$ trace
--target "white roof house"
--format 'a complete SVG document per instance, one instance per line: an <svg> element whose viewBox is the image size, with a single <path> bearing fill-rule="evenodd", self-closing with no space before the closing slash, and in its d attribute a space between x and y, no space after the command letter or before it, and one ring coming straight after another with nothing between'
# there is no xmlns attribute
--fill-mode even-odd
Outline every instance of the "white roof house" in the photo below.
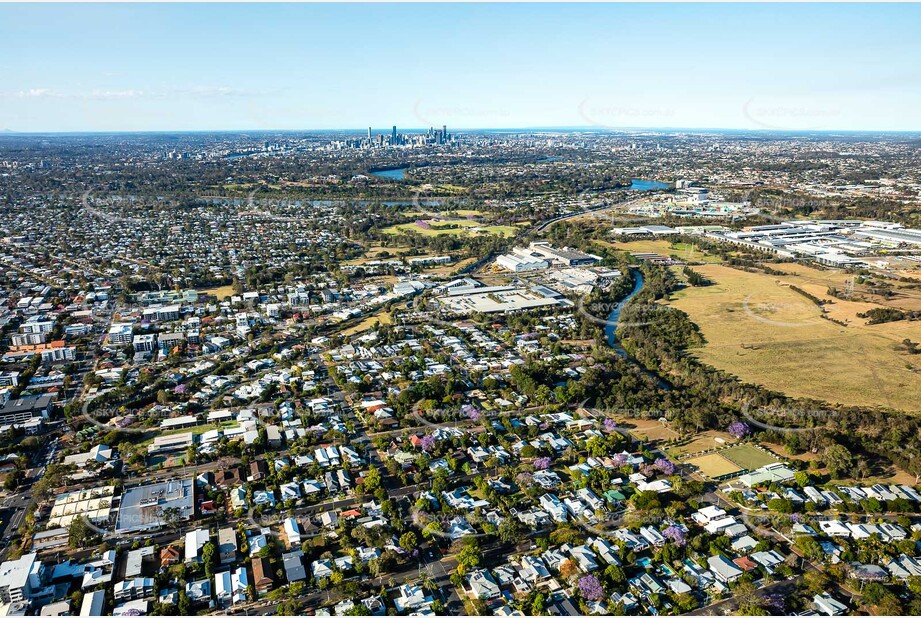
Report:
<svg viewBox="0 0 921 618"><path fill-rule="evenodd" d="M828 616L835 616L844 614L848 610L847 606L834 599L829 593L825 592L813 598L813 605L817 611Z"/></svg>
<svg viewBox="0 0 921 618"><path fill-rule="evenodd" d="M203 547L209 540L210 535L208 529L198 529L187 532L185 539L185 562L201 562L200 552Z"/></svg>
<svg viewBox="0 0 921 618"><path fill-rule="evenodd" d="M743 571L732 562L722 555L708 557L708 565L710 569L716 576L719 580L725 583L729 583L734 581L743 575Z"/></svg>

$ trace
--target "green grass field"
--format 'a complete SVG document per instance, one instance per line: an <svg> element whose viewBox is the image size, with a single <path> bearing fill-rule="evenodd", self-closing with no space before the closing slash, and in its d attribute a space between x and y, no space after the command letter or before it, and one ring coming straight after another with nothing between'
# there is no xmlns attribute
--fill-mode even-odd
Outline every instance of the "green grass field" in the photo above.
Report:
<svg viewBox="0 0 921 618"><path fill-rule="evenodd" d="M719 454L743 469L752 470L774 463L778 461L775 457L750 445L738 445L722 451Z"/></svg>
<svg viewBox="0 0 921 618"><path fill-rule="evenodd" d="M491 225L486 225L479 222L467 219L451 219L449 220L429 221L430 228L424 228L414 223L401 224L388 227L380 231L385 234L398 234L413 232L426 236L451 235L463 235L479 233L506 236L515 236L519 230L513 226Z"/></svg>
<svg viewBox="0 0 921 618"><path fill-rule="evenodd" d="M673 246L668 240L654 240L644 239L621 242L613 242L594 240L595 243L619 250L635 253L656 253L662 255L669 256L687 263L719 263L723 259L717 255L711 255L698 247L685 243L677 243Z"/></svg>

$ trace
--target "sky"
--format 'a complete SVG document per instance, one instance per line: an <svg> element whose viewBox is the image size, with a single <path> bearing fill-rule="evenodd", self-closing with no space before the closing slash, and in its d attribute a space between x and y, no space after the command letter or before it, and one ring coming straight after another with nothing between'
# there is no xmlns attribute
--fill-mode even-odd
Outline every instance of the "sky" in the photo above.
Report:
<svg viewBox="0 0 921 618"><path fill-rule="evenodd" d="M361 129L418 128L447 125L449 129L567 127L634 128L706 128L784 130L921 130L921 4L171 4L0 4L0 132Z"/></svg>

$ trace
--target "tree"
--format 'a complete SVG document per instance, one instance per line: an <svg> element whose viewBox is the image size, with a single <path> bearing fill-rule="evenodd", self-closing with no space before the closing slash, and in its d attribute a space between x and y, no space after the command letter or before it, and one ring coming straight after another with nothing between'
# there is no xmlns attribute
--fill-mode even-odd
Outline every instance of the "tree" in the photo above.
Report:
<svg viewBox="0 0 921 618"><path fill-rule="evenodd" d="M94 531L90 528L86 518L81 515L73 519L68 529L68 542L71 548L85 548L90 540L95 536Z"/></svg>
<svg viewBox="0 0 921 618"><path fill-rule="evenodd" d="M208 578L212 578L214 566L217 566L217 553L216 546L213 542L209 541L202 547L202 560L205 570L205 574Z"/></svg>
<svg viewBox="0 0 921 618"><path fill-rule="evenodd" d="M744 438L746 436L751 432L750 427L746 423L739 421L734 421L727 427L727 432L734 437L738 439Z"/></svg>
<svg viewBox="0 0 921 618"><path fill-rule="evenodd" d="M824 552L818 542L812 536L806 535L800 535L795 539L795 544L805 557L811 559L817 559L823 556Z"/></svg>
<svg viewBox="0 0 921 618"><path fill-rule="evenodd" d="M157 517L162 520L164 525L169 528L173 529L177 528L180 521L180 510L176 507L159 508L157 512Z"/></svg>
<svg viewBox="0 0 921 618"><path fill-rule="evenodd" d="M476 598L474 599L469 599L465 601L465 612L467 615L484 616L492 615L485 602L481 599Z"/></svg>
<svg viewBox="0 0 921 618"><path fill-rule="evenodd" d="M762 607L762 600L756 585L749 581L741 581L736 587L734 591L734 595L739 605L739 613L745 615L764 615L766 613Z"/></svg>
<svg viewBox="0 0 921 618"><path fill-rule="evenodd" d="M377 467L372 466L365 474L361 487L366 494L371 494L381 487L381 477L380 472Z"/></svg>
<svg viewBox="0 0 921 618"><path fill-rule="evenodd" d="M401 548L409 552L410 552L418 548L418 539L415 533L411 531L404 533L400 538L399 543Z"/></svg>
<svg viewBox="0 0 921 618"><path fill-rule="evenodd" d="M474 539L465 539L464 545L457 555L457 562L467 568L474 568L480 565L482 557L479 543Z"/></svg>
<svg viewBox="0 0 921 618"><path fill-rule="evenodd" d="M833 478L843 478L849 473L853 466L854 462L853 456L847 448L839 444L833 444L825 448L824 459L826 467Z"/></svg>
<svg viewBox="0 0 921 618"><path fill-rule="evenodd" d="M569 580L579 573L578 568L574 561L570 559L566 559L561 563L559 568L561 577L565 580Z"/></svg>
<svg viewBox="0 0 921 618"><path fill-rule="evenodd" d="M793 512L793 505L790 500L782 498L774 498L769 500L767 504L768 509L774 512L789 514Z"/></svg>
<svg viewBox="0 0 921 618"><path fill-rule="evenodd" d="M531 604L531 615L538 616L544 615L544 610L546 603L546 596L542 593L538 592L535 596Z"/></svg>
<svg viewBox="0 0 921 618"><path fill-rule="evenodd" d="M524 533L524 531L516 518L510 517L506 517L500 522L498 529L499 538L506 543L516 543L521 540Z"/></svg>
<svg viewBox="0 0 921 618"><path fill-rule="evenodd" d="M592 601L597 601L604 597L604 590L600 582L596 576L592 575L587 575L580 578L578 581L579 592L584 599Z"/></svg>
<svg viewBox="0 0 921 618"><path fill-rule="evenodd" d="M178 593L178 603L179 615L188 616L192 615L192 611L191 602L185 590L181 586Z"/></svg>
<svg viewBox="0 0 921 618"><path fill-rule="evenodd" d="M298 596L304 592L305 585L302 581L297 581L293 582L288 585L287 592L289 596Z"/></svg>
<svg viewBox="0 0 921 618"><path fill-rule="evenodd" d="M616 565L610 565L604 570L604 575L607 580L616 585L623 584L626 580L626 576L622 568Z"/></svg>

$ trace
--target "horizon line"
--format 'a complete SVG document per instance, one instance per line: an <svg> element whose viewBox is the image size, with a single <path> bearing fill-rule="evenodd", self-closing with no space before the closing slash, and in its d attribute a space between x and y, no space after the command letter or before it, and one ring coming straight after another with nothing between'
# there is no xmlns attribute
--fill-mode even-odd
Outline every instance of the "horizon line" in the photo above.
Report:
<svg viewBox="0 0 921 618"><path fill-rule="evenodd" d="M675 132L702 133L707 132L717 132L803 134L825 134L834 133L857 134L921 134L921 129L864 129L816 128L790 129L761 127L749 128L715 127L623 127L619 128L590 125L573 125L569 126L537 125L538 126L502 127L458 127L453 132L470 132L474 133L497 132L534 132L547 131L615 133L654 132L664 133ZM11 129L0 129L0 136L117 135L146 134L230 134L253 133L348 133L366 134L368 128L306 128L300 129L242 128L224 129L120 129L19 131ZM397 130L404 132L427 132L430 128L418 127L408 127ZM391 134L393 125L389 127L377 129L370 127L372 131L378 131L382 134Z"/></svg>

